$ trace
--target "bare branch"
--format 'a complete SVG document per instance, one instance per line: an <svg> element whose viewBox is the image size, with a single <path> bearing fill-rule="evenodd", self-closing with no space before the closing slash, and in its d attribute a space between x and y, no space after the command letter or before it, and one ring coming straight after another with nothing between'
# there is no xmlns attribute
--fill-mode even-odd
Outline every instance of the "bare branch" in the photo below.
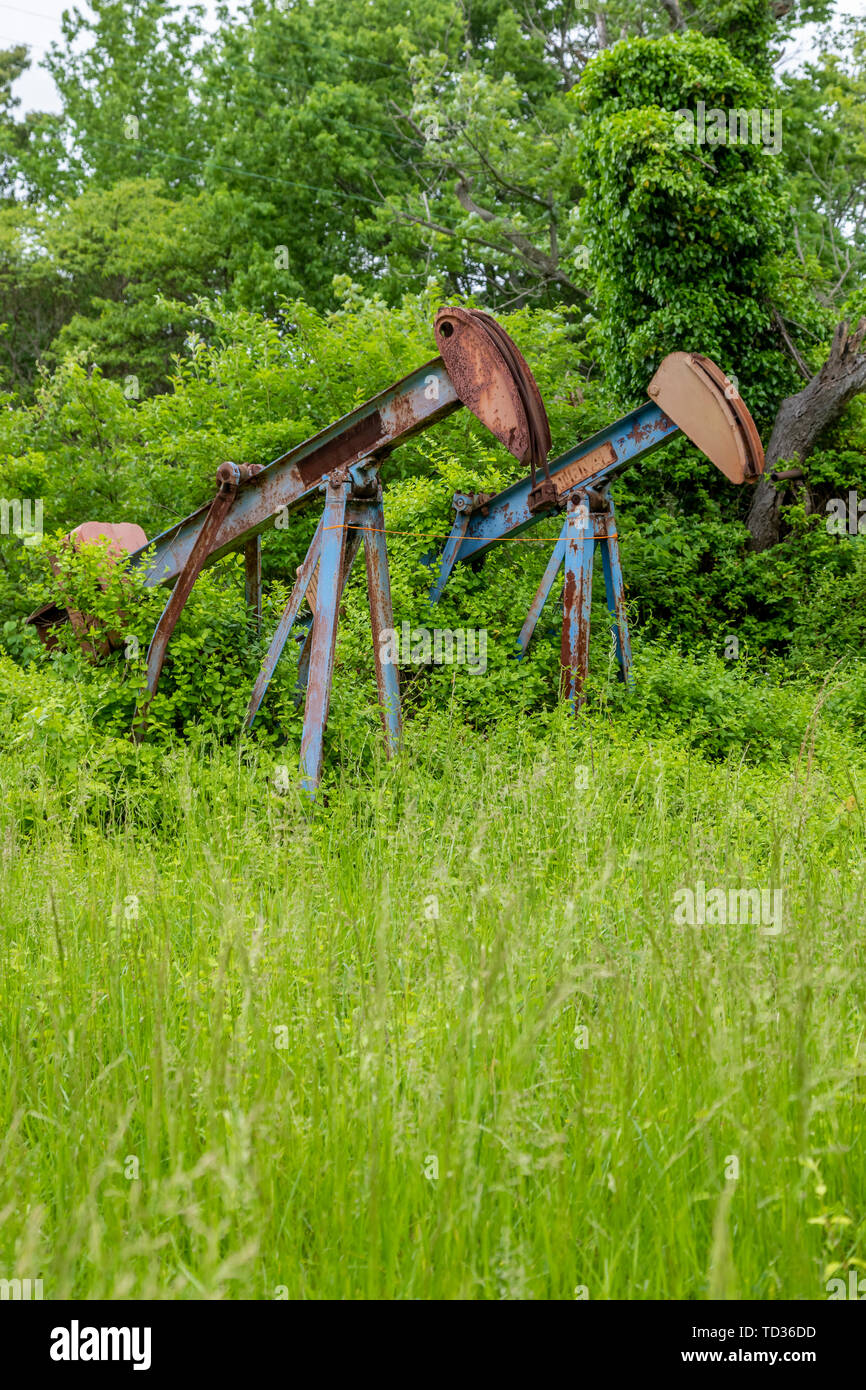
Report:
<svg viewBox="0 0 866 1390"><path fill-rule="evenodd" d="M771 305L771 314L788 351L805 381L810 381L813 375L789 335L783 320L777 309Z"/></svg>
<svg viewBox="0 0 866 1390"><path fill-rule="evenodd" d="M529 239L512 224L474 202L471 195L471 180L461 175L455 187L455 194L465 211L478 217L487 224L495 224L500 233L527 264L550 281L560 284L577 297L589 299L587 292L565 275L554 258L538 249Z"/></svg>
<svg viewBox="0 0 866 1390"><path fill-rule="evenodd" d="M518 196L534 202L549 210L550 205L549 201L530 191L512 183L503 176L492 164L484 153L469 136L464 126L462 133L467 142L477 155L485 167L495 180L504 188Z"/></svg>

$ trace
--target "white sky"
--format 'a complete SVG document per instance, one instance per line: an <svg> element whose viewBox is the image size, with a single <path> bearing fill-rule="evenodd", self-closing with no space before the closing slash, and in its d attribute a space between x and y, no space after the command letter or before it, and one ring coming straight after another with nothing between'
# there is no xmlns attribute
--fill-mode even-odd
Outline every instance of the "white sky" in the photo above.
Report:
<svg viewBox="0 0 866 1390"><path fill-rule="evenodd" d="M74 7L66 0L0 0L0 48L22 43L30 47L33 66L16 84L15 93L21 100L20 112L31 110L60 110L58 95L51 78L37 66L49 44L60 37L60 21L63 11ZM814 50L818 26L809 24L801 30L796 40L788 48L780 66L785 69L798 67ZM837 14L866 17L866 0L838 0ZM83 0L79 0L77 7L84 12L89 8ZM213 13L213 4L207 3L208 10Z"/></svg>
<svg viewBox="0 0 866 1390"><path fill-rule="evenodd" d="M61 107L59 95L50 76L38 66L49 45L61 38L61 17L64 11L76 9L85 14L91 12L86 0L4 0L0 7L0 48L7 48L16 44L27 44L31 51L31 69L20 78L13 89L21 102L17 115L30 110L59 111ZM211 20L216 6L211 0L202 0ZM188 8L181 1L178 8Z"/></svg>

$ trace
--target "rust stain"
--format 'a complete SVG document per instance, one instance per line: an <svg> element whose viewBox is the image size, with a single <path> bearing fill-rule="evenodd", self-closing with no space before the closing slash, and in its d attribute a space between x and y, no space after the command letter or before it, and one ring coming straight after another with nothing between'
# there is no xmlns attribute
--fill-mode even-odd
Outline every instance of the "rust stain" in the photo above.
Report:
<svg viewBox="0 0 866 1390"><path fill-rule="evenodd" d="M575 703L579 701L588 674L589 644L589 601L591 594L586 592L588 585L591 591L592 573L581 570L578 579L570 569L566 568L562 597L563 615L561 650L561 676L560 687L563 698L571 694L570 687L573 686ZM572 632L576 622L576 637L572 646Z"/></svg>
<svg viewBox="0 0 866 1390"><path fill-rule="evenodd" d="M542 399L529 367L510 338L496 321L480 311L470 311L455 306L439 309L434 326L438 347L458 398L505 446L522 464L531 463L533 467L545 465L551 442L548 422Z"/></svg>
<svg viewBox="0 0 866 1390"><path fill-rule="evenodd" d="M631 440L636 447L643 445L655 432L656 424L653 422L641 425L637 420L626 437Z"/></svg>
<svg viewBox="0 0 866 1390"><path fill-rule="evenodd" d="M617 456L613 445L609 442L598 447L554 474L554 479L561 492L567 489L604 467L616 462Z"/></svg>
<svg viewBox="0 0 866 1390"><path fill-rule="evenodd" d="M341 465L351 463L371 451L385 436L381 414L377 410L343 431L335 438L325 442L297 463L298 471L305 487L309 487L329 471Z"/></svg>

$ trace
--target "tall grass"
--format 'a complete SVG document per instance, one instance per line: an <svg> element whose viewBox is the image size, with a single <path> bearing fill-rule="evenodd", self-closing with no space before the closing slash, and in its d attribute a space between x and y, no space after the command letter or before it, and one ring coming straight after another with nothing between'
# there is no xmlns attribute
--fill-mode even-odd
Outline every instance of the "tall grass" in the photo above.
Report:
<svg viewBox="0 0 866 1390"><path fill-rule="evenodd" d="M0 1277L42 1277L46 1298L575 1298L824 1297L828 1267L866 1259L864 975L864 765L829 735L788 766L705 762L674 745L555 722L542 738L525 725L471 736L442 725L413 729L400 762L359 778L347 767L311 818L254 749L167 754L154 791L131 781L112 791L102 823L90 819L91 772L60 793L46 767L4 758L0 898ZM673 895L701 879L709 886L783 888L783 930L776 936L753 925L677 926Z"/></svg>

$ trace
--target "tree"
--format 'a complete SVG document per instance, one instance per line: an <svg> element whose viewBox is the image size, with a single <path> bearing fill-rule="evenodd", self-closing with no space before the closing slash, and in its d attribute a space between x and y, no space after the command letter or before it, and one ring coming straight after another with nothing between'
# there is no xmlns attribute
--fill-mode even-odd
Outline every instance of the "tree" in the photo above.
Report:
<svg viewBox="0 0 866 1390"><path fill-rule="evenodd" d="M156 176L171 190L203 186L201 163L205 150L195 99L198 49L203 45L203 4L181 7L166 0L92 0L93 19L76 9L64 12L62 23L63 42L52 44L43 64L53 78L64 104L60 135L64 158L55 172L55 187L41 189L45 198L78 192L89 182L104 188L119 180Z"/></svg>
<svg viewBox="0 0 866 1390"><path fill-rule="evenodd" d="M447 31L456 11L453 0L437 0L408 10L392 0L378 2L374 27L367 8L360 0L274 7L253 0L239 18L233 13L202 56L201 109L210 144L205 176L209 186L225 185L248 202L247 241L252 265L239 290L244 302L272 309L279 294L300 295L320 306L333 302L332 284L335 273L377 282L386 276L390 299L403 290L380 251L358 232L378 204L410 188L415 180L411 165L420 142L412 131L394 126L391 102L406 106L411 99L408 64ZM269 262L281 271L280 279L269 273L258 290L256 283Z"/></svg>
<svg viewBox="0 0 866 1390"><path fill-rule="evenodd" d="M38 167L47 175L58 166L57 150L51 150L51 143L55 140L58 122L56 116L32 111L19 121L16 114L21 102L12 92L13 84L31 66L26 46L18 45L13 48L0 51L0 205L8 205L34 193L33 177Z"/></svg>
<svg viewBox="0 0 866 1390"><path fill-rule="evenodd" d="M762 551L777 543L779 536L782 495L769 475L779 460L803 464L823 432L838 419L845 407L860 393L866 391L866 352L862 349L866 336L866 318L862 318L853 332L845 322L837 325L828 359L801 391L783 400L777 415L766 453L766 473L758 484L749 514L748 522L755 550Z"/></svg>
<svg viewBox="0 0 866 1390"><path fill-rule="evenodd" d="M844 43L844 52L825 51L801 73L784 79L785 132L784 155L789 178L795 219L797 248L804 265L813 257L823 274L817 294L828 305L843 303L866 264L866 30L860 25L845 25L837 41Z"/></svg>
<svg viewBox="0 0 866 1390"><path fill-rule="evenodd" d="M639 398L661 357L674 349L703 351L737 378L759 422L771 423L779 398L790 390L797 376L780 336L773 306L815 320L810 294L788 245L781 170L749 123L745 140L725 127L721 138L700 144L698 127L677 112L694 112L700 100L708 111L735 112L763 108L765 92L755 75L719 41L688 33L655 41L636 39L603 53L594 63L574 95L586 117L577 154L577 169L586 187L585 218L596 281L593 292L600 314L599 353L611 391L624 401Z"/></svg>
<svg viewBox="0 0 866 1390"><path fill-rule="evenodd" d="M26 393L31 387L38 361L56 364L64 353L76 353L114 377L130 378L129 391L142 395L165 388L174 357L191 327L202 327L193 305L202 295L225 296L238 271L238 257L245 254L236 230L242 219L237 197L224 190L170 198L160 181L126 180L108 189L91 188L57 208L0 210L0 318L7 330L0 340L0 360L6 385Z"/></svg>

